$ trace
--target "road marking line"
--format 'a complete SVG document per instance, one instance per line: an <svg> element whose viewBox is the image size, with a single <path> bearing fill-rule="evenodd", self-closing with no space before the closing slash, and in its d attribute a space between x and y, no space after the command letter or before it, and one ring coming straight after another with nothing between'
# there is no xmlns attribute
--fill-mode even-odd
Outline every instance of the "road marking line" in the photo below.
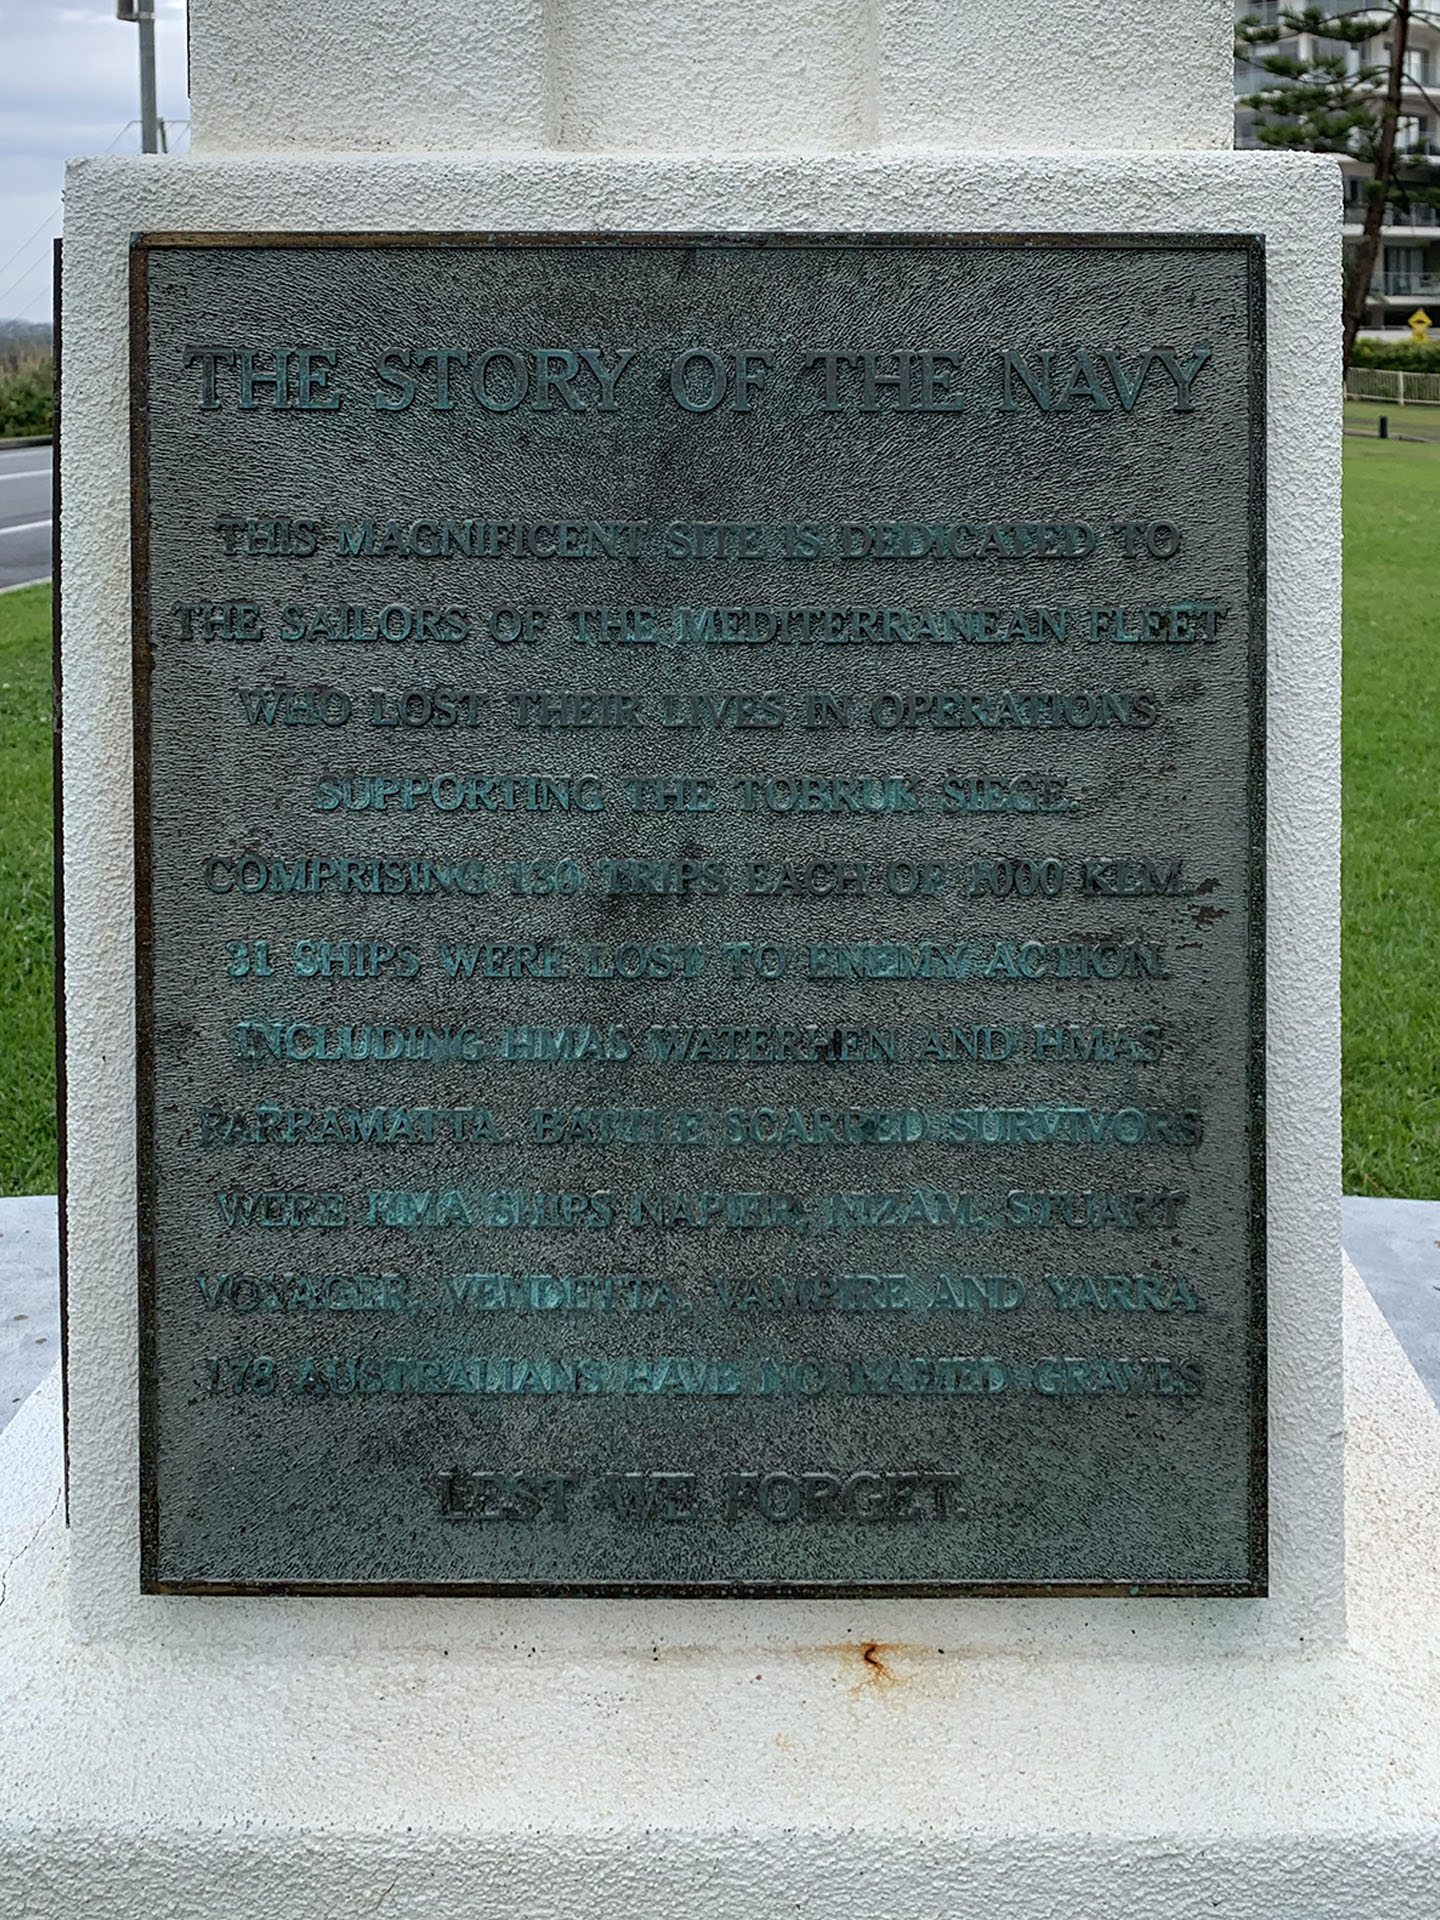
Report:
<svg viewBox="0 0 1440 1920"><path fill-rule="evenodd" d="M20 533L37 529L43 527L50 527L53 521L49 518L11 526L0 527L0 537L7 535Z"/></svg>

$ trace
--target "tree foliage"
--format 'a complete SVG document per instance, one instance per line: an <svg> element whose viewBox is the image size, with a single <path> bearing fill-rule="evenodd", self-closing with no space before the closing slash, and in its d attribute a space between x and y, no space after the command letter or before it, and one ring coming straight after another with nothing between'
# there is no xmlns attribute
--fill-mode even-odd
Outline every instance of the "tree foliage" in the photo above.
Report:
<svg viewBox="0 0 1440 1920"><path fill-rule="evenodd" d="M1255 134L1262 145L1351 155L1374 165L1378 156L1385 101L1386 71L1361 59L1352 69L1348 50L1360 52L1393 24L1393 7L1346 14L1312 5L1285 9L1274 23L1249 15L1236 24L1236 55L1266 74L1266 84L1241 100L1256 113ZM1305 52L1265 51L1293 37Z"/></svg>
<svg viewBox="0 0 1440 1920"><path fill-rule="evenodd" d="M0 438L49 434L52 430L53 362L49 353L21 351L9 356L0 349Z"/></svg>
<svg viewBox="0 0 1440 1920"><path fill-rule="evenodd" d="M1405 340L1386 340L1362 338L1355 342L1351 365L1360 367L1416 373L1440 374L1440 341L1417 342Z"/></svg>
<svg viewBox="0 0 1440 1920"><path fill-rule="evenodd" d="M1417 15L1412 0L1393 0L1389 5L1358 9L1311 5L1286 7L1273 22L1250 14L1237 24L1235 54L1258 67L1268 83L1242 100L1256 113L1256 136L1263 145L1350 155L1371 167L1362 232L1351 262L1342 309L1345 364L1349 365L1371 293L1387 206L1419 199L1434 205L1436 190L1420 157L1404 155L1398 143L1404 93L1413 82L1406 70L1411 20ZM1381 35L1388 35L1384 68L1366 62L1364 50ZM1281 42L1294 39L1295 51L1280 51Z"/></svg>

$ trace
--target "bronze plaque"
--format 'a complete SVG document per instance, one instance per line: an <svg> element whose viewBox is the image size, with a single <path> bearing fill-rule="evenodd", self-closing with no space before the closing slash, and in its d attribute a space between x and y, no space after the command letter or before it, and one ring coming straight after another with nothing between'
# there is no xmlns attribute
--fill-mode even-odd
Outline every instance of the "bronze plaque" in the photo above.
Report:
<svg viewBox="0 0 1440 1920"><path fill-rule="evenodd" d="M1252 237L161 235L136 240L133 279L144 1585L158 1591L702 1594L1263 1593L1263 252Z"/></svg>

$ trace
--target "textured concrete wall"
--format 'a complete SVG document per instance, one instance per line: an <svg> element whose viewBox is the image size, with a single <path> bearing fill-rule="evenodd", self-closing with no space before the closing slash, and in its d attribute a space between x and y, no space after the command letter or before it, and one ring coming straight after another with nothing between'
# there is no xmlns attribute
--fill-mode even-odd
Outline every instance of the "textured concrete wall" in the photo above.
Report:
<svg viewBox="0 0 1440 1920"><path fill-rule="evenodd" d="M874 0L876 64L876 122L881 143L1043 151L1068 149L1229 148L1233 139L1233 10L1226 0L1108 0L1104 5L1028 4L1021 0Z"/></svg>
<svg viewBox="0 0 1440 1920"><path fill-rule="evenodd" d="M1355 1631L1346 1643L1338 1165L1338 178L1331 162L1219 152L1230 140L1228 0L1107 0L1102 19L1058 0L675 0L442 0L403 11L390 0L193 0L195 159L78 163L67 193L64 487L69 1077L84 1116L69 1138L72 1529L59 1527L54 1393L37 1393L0 1445L0 1725L0 1910L56 1920L180 1913L237 1920L511 1916L866 1915L868 1920L1133 1920L1431 1920L1440 1798L1440 1608L1433 1550L1440 1421L1362 1297L1352 1300ZM176 1600L137 1594L137 1457L126 311L126 243L137 229L1241 230L1268 242L1270 350L1270 1182L1272 1599L1262 1602L588 1602Z"/></svg>
<svg viewBox="0 0 1440 1920"><path fill-rule="evenodd" d="M362 1603L311 1636L307 1602L261 1606L248 1647L212 1638L85 1645L68 1632L60 1604L68 1558L58 1502L59 1405L53 1376L0 1438L0 1914L25 1920L597 1920L1195 1920L1434 1920L1440 1863L1440 1417L1352 1271L1346 1291L1347 1469L1351 1479L1353 1633L1349 1647L1220 1660L1202 1635L1158 1660L1114 1659L1100 1639L1072 1657L989 1657L958 1617L911 1621L925 1636L866 1645L879 1621L858 1605L823 1622L831 1637L758 1646L769 1607L753 1606L751 1642L706 1646L711 1619L636 1650L612 1610L592 1608L582 1644L558 1608L506 1620L472 1603L431 1611L425 1638L385 1648L367 1624L387 1603ZM208 1620L214 1606L173 1602Z"/></svg>
<svg viewBox="0 0 1440 1920"><path fill-rule="evenodd" d="M256 0L191 0L189 8L192 151L209 152L324 149L361 151L541 147L551 137L545 0L382 0L287 0L283 7Z"/></svg>
<svg viewBox="0 0 1440 1920"><path fill-rule="evenodd" d="M1338 1155L1338 361L1332 313L1338 285L1338 171L1313 156L1167 154L1155 157L902 154L809 157L393 158L77 163L66 202L65 523L67 958L71 1099L85 1104L70 1140L70 1286L75 1619L85 1633L236 1649L355 1650L365 1645L632 1649L722 1659L754 1650L872 1640L976 1649L1076 1649L1156 1659L1333 1640L1343 1625ZM959 225L1007 231L1257 231L1267 238L1270 284L1270 1226L1273 1584L1270 1601L743 1603L168 1601L136 1594L136 1479L133 1021L125 272L129 234L144 229L943 229Z"/></svg>
<svg viewBox="0 0 1440 1920"><path fill-rule="evenodd" d="M587 150L773 150L846 148L873 143L874 83L871 0L728 0L683 0L658 8L637 8L631 0L551 0L549 42L554 141L561 148Z"/></svg>
<svg viewBox="0 0 1440 1920"><path fill-rule="evenodd" d="M432 0L423 9L377 0L190 0L192 136L195 153L313 150L380 151L518 149L779 151L927 145L973 149L1224 149L1232 143L1231 54L1233 10L1228 0L1107 0L1089 7L1056 0L700 0L648 7L633 0Z"/></svg>

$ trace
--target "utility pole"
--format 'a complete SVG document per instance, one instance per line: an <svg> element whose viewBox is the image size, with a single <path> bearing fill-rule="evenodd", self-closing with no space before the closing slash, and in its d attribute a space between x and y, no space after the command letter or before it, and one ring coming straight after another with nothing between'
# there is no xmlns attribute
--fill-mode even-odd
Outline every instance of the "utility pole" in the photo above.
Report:
<svg viewBox="0 0 1440 1920"><path fill-rule="evenodd" d="M144 153L157 153L159 149L159 127L156 89L154 0L116 0L117 19L138 25L140 99L141 147Z"/></svg>

